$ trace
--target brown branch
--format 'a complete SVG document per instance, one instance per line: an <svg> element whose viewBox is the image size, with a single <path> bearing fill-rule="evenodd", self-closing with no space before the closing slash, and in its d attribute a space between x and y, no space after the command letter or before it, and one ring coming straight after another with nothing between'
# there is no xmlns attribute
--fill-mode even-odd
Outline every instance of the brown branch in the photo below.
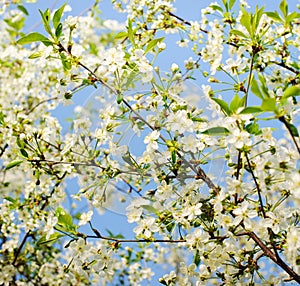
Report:
<svg viewBox="0 0 300 286"><path fill-rule="evenodd" d="M300 74L300 71L298 71L292 67L286 65L286 63L282 62L271 61L271 63L272 63L286 69L295 74L298 75Z"/></svg>
<svg viewBox="0 0 300 286"><path fill-rule="evenodd" d="M300 156L300 148L298 144L291 128L290 124L286 119L284 116L281 116L277 119L283 123L289 132L290 136L291 136L297 150Z"/></svg>
<svg viewBox="0 0 300 286"><path fill-rule="evenodd" d="M32 236L32 232L30 229L25 235L22 240L21 243L18 248L15 252L14 257L14 259L12 263L13 266L16 266L16 263L19 256L28 238ZM56 189L60 184L62 179L67 173L68 172L65 172L61 179L57 181L55 185L48 196L46 198L42 198L42 202L43 200L44 202L41 207L40 210L43 211L46 207L48 203L50 198L51 198L54 193Z"/></svg>
<svg viewBox="0 0 300 286"><path fill-rule="evenodd" d="M262 198L261 191L260 187L255 175L254 174L251 164L251 163L248 156L246 152L244 153L246 158L247 162L250 172L255 184L257 191L259 199L259 201L262 213L264 218L266 218L266 216L265 212Z"/></svg>
<svg viewBox="0 0 300 286"><path fill-rule="evenodd" d="M55 100L59 98L57 97L51 97L53 98L46 99L41 101L34 106L29 110L24 113L27 115L28 115L36 109L36 108L44 103L49 102L53 100Z"/></svg>
<svg viewBox="0 0 300 286"><path fill-rule="evenodd" d="M288 66L283 62L270 61L272 63L286 69L295 74L298 75L300 74L300 71L298 71L292 67ZM183 23L189 26L191 26L191 23L188 21L182 18L171 12L167 12L169 15L177 19ZM226 44L230 45L237 48L239 47L238 45L232 42L228 42L227 40ZM209 31L200 28L200 31L208 35Z"/></svg>
<svg viewBox="0 0 300 286"><path fill-rule="evenodd" d="M290 275L293 279L294 280L300 284L300 276L291 268L278 256L280 255L275 255L261 240L254 232L247 232L246 235L247 235L253 239L265 254L267 256L273 261L286 272Z"/></svg>

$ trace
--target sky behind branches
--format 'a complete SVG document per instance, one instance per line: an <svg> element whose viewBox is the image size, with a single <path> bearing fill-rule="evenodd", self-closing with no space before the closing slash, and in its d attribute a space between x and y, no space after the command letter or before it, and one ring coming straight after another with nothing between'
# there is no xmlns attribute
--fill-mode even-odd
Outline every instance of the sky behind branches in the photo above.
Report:
<svg viewBox="0 0 300 286"><path fill-rule="evenodd" d="M38 31L43 32L43 27L38 9L44 10L48 8L52 10L56 9L65 3L69 4L73 10L67 14L75 16L84 15L89 8L93 5L94 1L90 0L81 1L75 0L64 1L62 0L56 0L54 1L39 1L35 4L26 4L26 8L28 8L30 15L26 24L26 32ZM163 52L157 59L157 65L159 65L161 70L168 70L174 62L183 66L183 62L190 56L196 57L190 48L180 48L175 44L180 38L180 33L175 35L168 35L170 36L166 43L171 47L167 52ZM70 125L66 119L73 116L73 111L75 106L88 104L99 91L92 88L87 88L81 93L76 94L73 98L74 104L69 106L59 106L53 113L60 121L66 132ZM200 20L201 14L201 9L208 6L212 2L216 2L222 4L222 0L211 1L203 0L179 0L174 3L177 10L176 15L188 21L193 21ZM124 214L124 208L120 209L118 205L116 208L112 207L110 211L96 220L100 220L99 226L103 220L104 227L109 226L113 232L120 232L131 237L132 233L131 231L132 227L128 225L126 217ZM126 15L120 13L113 9L113 6L109 0L102 0L100 4L101 15L103 19L115 19L122 22L126 22ZM268 0L263 3L265 6L265 11L270 11L279 10L278 6L281 0ZM195 88L197 92L201 92L201 85L207 82L206 80L201 81L200 71L197 77L197 81L193 82L191 88ZM78 187L74 181L70 181L67 187L70 193L76 193ZM296 5L300 3L298 0L287 0L290 10L296 9ZM253 11L257 5L261 6L263 2L256 0L248 1ZM238 9L239 0L236 0L236 9ZM131 139L127 139L128 143L132 143ZM87 93L89 95L87 100L86 97ZM85 96L83 101L83 96Z"/></svg>
<svg viewBox="0 0 300 286"><path fill-rule="evenodd" d="M108 228L115 234L121 233L127 238L133 238L132 229L133 225L129 225L124 214L124 208L119 206L113 206L103 215L95 215L93 218L94 226L105 234L105 229ZM167 70L173 62L181 64L187 59L189 55L194 56L190 49L180 48L176 46L176 42L181 37L177 33L168 40L167 45L173 45L169 53L162 53L157 60L162 70ZM176 14L188 21L200 20L201 13L201 9L209 5L210 1L190 0L180 0L175 3L177 10ZM60 7L65 1L40 1L36 4L28 4L30 15L27 25L27 32L36 31L42 31L43 29L38 9L44 10L48 8L54 9ZM74 105L66 106L60 106L54 113L66 128L69 124L66 123L65 118L72 117L74 106L81 104L87 104L86 100L82 101L81 95L85 94L89 94L90 101L96 93L93 88L88 88L74 97ZM112 9L111 1L105 0L99 4L103 19L116 19L122 21L126 20L124 15L118 13ZM91 0L82 1L74 0L66 1L72 8L70 14L74 16L84 14L93 3ZM265 0L266 11L271 11L278 10L279 1ZM78 187L75 181L69 181L67 190L70 194L78 192ZM295 8L299 1L295 0L287 0L291 10ZM261 1L252 1L248 0L253 10L257 4L261 6ZM197 77L200 81L194 82L200 92L200 87L205 81L201 82L201 77ZM223 1L219 0L214 2L220 3ZM127 141L132 143L131 139ZM83 212L88 209L82 209Z"/></svg>

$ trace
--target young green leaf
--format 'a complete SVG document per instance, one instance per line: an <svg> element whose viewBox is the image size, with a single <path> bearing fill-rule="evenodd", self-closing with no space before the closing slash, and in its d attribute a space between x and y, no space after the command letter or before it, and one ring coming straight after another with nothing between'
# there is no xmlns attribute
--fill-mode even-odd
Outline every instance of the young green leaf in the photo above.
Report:
<svg viewBox="0 0 300 286"><path fill-rule="evenodd" d="M159 210L155 208L151 205L141 205L141 207L149 212L154 214L158 214L159 212Z"/></svg>
<svg viewBox="0 0 300 286"><path fill-rule="evenodd" d="M202 132L202 134L211 135L226 135L230 133L228 129L223 127L212 127L214 128L210 128Z"/></svg>
<svg viewBox="0 0 300 286"><path fill-rule="evenodd" d="M120 91L117 95L117 104L120 104L123 100L123 96L121 92Z"/></svg>
<svg viewBox="0 0 300 286"><path fill-rule="evenodd" d="M300 96L300 86L291 86L287 88L284 92L282 98L285 99L289 97L291 97Z"/></svg>
<svg viewBox="0 0 300 286"><path fill-rule="evenodd" d="M290 131L294 137L299 137L299 133L298 130L295 125L291 124L292 123L287 123L288 126Z"/></svg>
<svg viewBox="0 0 300 286"><path fill-rule="evenodd" d="M5 116L0 110L0 125L3 125L4 124L4 120Z"/></svg>
<svg viewBox="0 0 300 286"><path fill-rule="evenodd" d="M242 114L249 114L258 113L264 111L260 108L262 107L256 106L250 106L245 108L239 113Z"/></svg>
<svg viewBox="0 0 300 286"><path fill-rule="evenodd" d="M56 11L54 14L53 18L52 22L53 20L53 24L55 31L60 23L61 24L60 22L64 9L66 5L66 3L64 4L58 9Z"/></svg>
<svg viewBox="0 0 300 286"><path fill-rule="evenodd" d="M65 70L70 70L72 67L72 65L66 55L62 52L61 54L60 52L60 56L63 67Z"/></svg>
<svg viewBox="0 0 300 286"><path fill-rule="evenodd" d="M251 19L252 29L253 33L255 33L257 29L261 18L264 13L264 7L263 7L260 9L259 10L257 5L256 8L256 10L254 14L251 18L253 19Z"/></svg>
<svg viewBox="0 0 300 286"><path fill-rule="evenodd" d="M221 99L212 97L212 101L213 100L220 106L222 110L226 115L230 115L231 113L230 109L227 103L228 102L226 102Z"/></svg>
<svg viewBox="0 0 300 286"><path fill-rule="evenodd" d="M235 94L230 104L230 109L231 113L235 113L236 112L238 108L243 107L245 102L245 97L241 98L237 95L239 94Z"/></svg>
<svg viewBox="0 0 300 286"><path fill-rule="evenodd" d="M242 16L240 20L240 22L246 29L251 37L252 37L251 20L251 16L243 7L241 8L242 12Z"/></svg>
<svg viewBox="0 0 300 286"><path fill-rule="evenodd" d="M245 128L247 132L249 132L251 134L258 135L262 134L262 131L260 127L256 122L253 122L247 125L246 126Z"/></svg>
<svg viewBox="0 0 300 286"><path fill-rule="evenodd" d="M237 0L230 0L229 3L229 9L231 10L233 7L236 1Z"/></svg>
<svg viewBox="0 0 300 286"><path fill-rule="evenodd" d="M251 90L255 95L261 99L264 99L264 97L261 91L255 78L254 76L251 81Z"/></svg>
<svg viewBox="0 0 300 286"><path fill-rule="evenodd" d="M288 13L288 6L286 2L286 0L282 0L279 6L280 9L284 16L285 19Z"/></svg>
<svg viewBox="0 0 300 286"><path fill-rule="evenodd" d="M151 40L148 44L145 50L145 54L146 54L151 51L156 47L158 43L162 42L164 39L164 37L162 37L160 38Z"/></svg>
<svg viewBox="0 0 300 286"><path fill-rule="evenodd" d="M271 111L275 112L277 111L276 104L276 99L274 98L264 98L262 102L261 109L264 111Z"/></svg>
<svg viewBox="0 0 300 286"><path fill-rule="evenodd" d="M64 236L64 234L56 232L52 234L51 234L49 238L47 239L46 240L46 236L43 236L37 243L37 245L41 245L49 243L53 243L59 239L60 238Z"/></svg>
<svg viewBox="0 0 300 286"><path fill-rule="evenodd" d="M300 96L300 87L296 86L291 86L287 88L286 89L283 94L283 95L280 100L280 102L283 106L287 103L287 99L290 97L293 97L295 99L296 96Z"/></svg>
<svg viewBox="0 0 300 286"><path fill-rule="evenodd" d="M15 167L20 165L23 161L24 160L13 160L15 161L10 161L12 162L8 163L5 169L6 170L8 170Z"/></svg>
<svg viewBox="0 0 300 286"><path fill-rule="evenodd" d="M286 18L286 24L288 24L288 25L294 21L292 20L298 19L300 18L300 14L294 11L295 12L293 12L289 14L288 15Z"/></svg>
<svg viewBox="0 0 300 286"><path fill-rule="evenodd" d="M127 29L128 33L128 38L132 45L135 46L134 32L133 30L132 23L132 22L129 18L128 23Z"/></svg>
<svg viewBox="0 0 300 286"><path fill-rule="evenodd" d="M62 34L62 32L63 28L62 23L59 23L57 27L56 26L55 35L58 40Z"/></svg>
<svg viewBox="0 0 300 286"><path fill-rule="evenodd" d="M283 23L283 20L280 16L277 11L273 12L265 12L266 15L270 18L277 22Z"/></svg>
<svg viewBox="0 0 300 286"><path fill-rule="evenodd" d="M245 38L247 38L247 37L244 33L240 31L235 29L231 29L230 31L230 35L231 34Z"/></svg>
<svg viewBox="0 0 300 286"><path fill-rule="evenodd" d="M26 150L22 148L20 149L20 153L21 153L23 157L28 158L28 154Z"/></svg>
<svg viewBox="0 0 300 286"><path fill-rule="evenodd" d="M29 14L26 8L22 5L18 5L17 8L27 16L29 15Z"/></svg>
<svg viewBox="0 0 300 286"><path fill-rule="evenodd" d="M43 13L40 9L39 11L40 15L41 15L44 27L46 32L53 37L53 34L51 30L50 23L50 10L48 9L44 12Z"/></svg>
<svg viewBox="0 0 300 286"><path fill-rule="evenodd" d="M122 31L118 33L114 36L114 39L120 40L126 38L128 36L128 32L124 31Z"/></svg>
<svg viewBox="0 0 300 286"><path fill-rule="evenodd" d="M31 59L33 59L41 57L43 54L43 52L41 51L37 51L39 52L35 52L31 54L28 58Z"/></svg>
<svg viewBox="0 0 300 286"><path fill-rule="evenodd" d="M223 12L223 9L218 5L210 5L210 8L214 9L212 10Z"/></svg>
<svg viewBox="0 0 300 286"><path fill-rule="evenodd" d="M37 32L33 32L27 35L26 35L18 40L17 39L17 43L22 45L29 44L35 42L42 42L44 45L48 46L52 44L52 43L48 38L41 34Z"/></svg>

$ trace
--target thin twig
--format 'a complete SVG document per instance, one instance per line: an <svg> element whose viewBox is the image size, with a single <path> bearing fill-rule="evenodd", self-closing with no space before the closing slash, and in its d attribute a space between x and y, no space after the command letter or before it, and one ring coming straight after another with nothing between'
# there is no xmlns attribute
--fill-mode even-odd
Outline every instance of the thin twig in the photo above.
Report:
<svg viewBox="0 0 300 286"><path fill-rule="evenodd" d="M300 156L300 148L298 144L291 128L289 123L287 121L285 117L283 116L282 116L278 118L280 122L281 121L283 123L289 132L291 136L297 150Z"/></svg>
<svg viewBox="0 0 300 286"><path fill-rule="evenodd" d="M255 184L257 191L259 199L261 210L264 218L266 218L266 216L265 212L262 198L261 191L260 187L255 175L254 174L251 164L251 163L248 156L246 152L244 153L246 158L249 169Z"/></svg>
<svg viewBox="0 0 300 286"><path fill-rule="evenodd" d="M26 115L28 115L36 109L36 108L44 103L49 102L53 100L57 100L59 98L57 97L51 97L53 98L46 99L41 101L35 105L28 111L25 112Z"/></svg>

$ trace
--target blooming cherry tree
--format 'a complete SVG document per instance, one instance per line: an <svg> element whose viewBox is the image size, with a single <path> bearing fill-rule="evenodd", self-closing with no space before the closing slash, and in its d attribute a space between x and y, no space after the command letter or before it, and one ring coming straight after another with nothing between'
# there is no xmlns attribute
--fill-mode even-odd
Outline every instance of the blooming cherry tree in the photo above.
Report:
<svg viewBox="0 0 300 286"><path fill-rule="evenodd" d="M289 282L300 284L300 215L299 132L300 18L299 7L286 0L279 2L276 10L265 7L252 7L246 1L226 0L213 2L202 9L198 19L192 21L183 17L174 0L113 0L111 4L127 20L106 19L100 12L102 2L97 1L80 15L70 15L71 7L65 4L56 9L39 10L42 28L26 33L26 19L30 18L27 1L19 1L1 3L0 88L0 182L1 186L0 209L0 285L146 285L282 285ZM119 234L112 231L110 221L100 219L111 207L124 210L128 226L120 221ZM75 99L80 102L74 109L68 131L62 125L58 110L63 113ZM172 56L175 50L187 55L182 61L175 56L165 73L162 68L164 55ZM90 92L95 94L91 105L85 102ZM196 92L189 88L191 81L201 87ZM123 139L129 134L132 140Z"/></svg>

